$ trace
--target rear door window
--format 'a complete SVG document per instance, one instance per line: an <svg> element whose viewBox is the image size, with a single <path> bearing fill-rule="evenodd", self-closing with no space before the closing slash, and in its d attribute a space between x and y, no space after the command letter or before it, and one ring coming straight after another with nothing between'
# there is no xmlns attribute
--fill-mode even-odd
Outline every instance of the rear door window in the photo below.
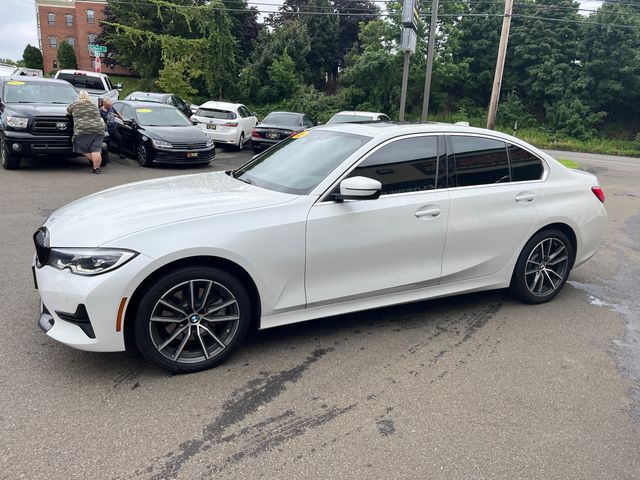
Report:
<svg viewBox="0 0 640 480"><path fill-rule="evenodd" d="M470 186L502 183L510 181L509 161L505 142L484 137L451 135L451 140L455 161L455 171L453 175L453 186Z"/></svg>
<svg viewBox="0 0 640 480"><path fill-rule="evenodd" d="M517 146L511 144L508 146L510 159L512 182L538 180L542 177L543 169L542 161L535 155Z"/></svg>
<svg viewBox="0 0 640 480"><path fill-rule="evenodd" d="M438 136L425 136L398 140L381 147L364 160L351 172L350 177L363 176L380 181L382 185L382 195L422 191L435 189L437 184L439 159Z"/></svg>

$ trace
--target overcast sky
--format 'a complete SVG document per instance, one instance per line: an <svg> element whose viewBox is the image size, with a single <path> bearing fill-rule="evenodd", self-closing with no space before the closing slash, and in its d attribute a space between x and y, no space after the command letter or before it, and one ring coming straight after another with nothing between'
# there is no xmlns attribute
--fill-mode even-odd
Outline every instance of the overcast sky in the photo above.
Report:
<svg viewBox="0 0 640 480"><path fill-rule="evenodd" d="M21 59L23 50L27 43L37 46L38 44L36 22L36 15L35 0L0 0L0 58L8 58L16 60ZM594 0L581 1L582 8L591 9L597 8L602 2ZM273 0L274 3L281 3L277 0Z"/></svg>

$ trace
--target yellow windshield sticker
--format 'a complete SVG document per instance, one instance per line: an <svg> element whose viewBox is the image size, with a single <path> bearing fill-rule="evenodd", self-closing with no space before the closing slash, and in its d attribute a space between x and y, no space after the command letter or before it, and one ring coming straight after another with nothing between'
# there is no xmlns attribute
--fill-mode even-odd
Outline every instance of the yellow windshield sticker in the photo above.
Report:
<svg viewBox="0 0 640 480"><path fill-rule="evenodd" d="M296 139L301 138L309 134L309 131L305 131L307 130L300 132L295 135L292 136L293 139Z"/></svg>
<svg viewBox="0 0 640 480"><path fill-rule="evenodd" d="M142 113L149 113L153 111L152 109L144 108L139 108L141 109L136 109L137 112Z"/></svg>
<svg viewBox="0 0 640 480"><path fill-rule="evenodd" d="M6 83L9 85L23 85L26 83L22 81L10 81Z"/></svg>

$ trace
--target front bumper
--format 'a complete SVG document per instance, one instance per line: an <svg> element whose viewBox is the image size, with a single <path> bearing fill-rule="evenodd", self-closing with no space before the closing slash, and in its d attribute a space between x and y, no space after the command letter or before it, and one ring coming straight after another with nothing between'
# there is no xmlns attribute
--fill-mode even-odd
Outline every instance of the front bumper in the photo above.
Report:
<svg viewBox="0 0 640 480"><path fill-rule="evenodd" d="M159 164L205 164L209 163L215 159L215 147L211 147L206 149L190 151L182 150L157 149L153 152L152 161ZM190 156L187 154L193 154L197 152L197 156Z"/></svg>
<svg viewBox="0 0 640 480"><path fill-rule="evenodd" d="M4 138L10 151L15 154L21 156L35 156L57 154L65 154L72 153L72 145L71 136L53 135L34 135L25 131L15 131L5 131Z"/></svg>
<svg viewBox="0 0 640 480"><path fill-rule="evenodd" d="M67 271L62 271L49 266L35 269L35 277L43 307L38 324L47 335L57 341L79 350L110 352L125 350L123 327L118 332L116 324L120 305L123 298L129 300L137 283L135 279L152 261L149 257L139 254L123 266L111 272L89 277L77 275ZM61 317L82 310L84 305L94 338L91 338L86 327L75 321L66 320Z"/></svg>

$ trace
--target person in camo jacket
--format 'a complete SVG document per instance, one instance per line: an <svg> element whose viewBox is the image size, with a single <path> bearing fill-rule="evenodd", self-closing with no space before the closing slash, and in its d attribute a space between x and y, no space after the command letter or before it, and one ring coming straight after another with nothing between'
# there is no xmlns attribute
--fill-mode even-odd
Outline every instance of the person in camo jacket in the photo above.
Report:
<svg viewBox="0 0 640 480"><path fill-rule="evenodd" d="M92 101L89 95L86 91L80 91L78 99L67 107L67 112L73 117L74 129L74 134L72 139L73 151L83 155L90 161L94 174L99 174L101 165L101 155L105 126L97 106Z"/></svg>

